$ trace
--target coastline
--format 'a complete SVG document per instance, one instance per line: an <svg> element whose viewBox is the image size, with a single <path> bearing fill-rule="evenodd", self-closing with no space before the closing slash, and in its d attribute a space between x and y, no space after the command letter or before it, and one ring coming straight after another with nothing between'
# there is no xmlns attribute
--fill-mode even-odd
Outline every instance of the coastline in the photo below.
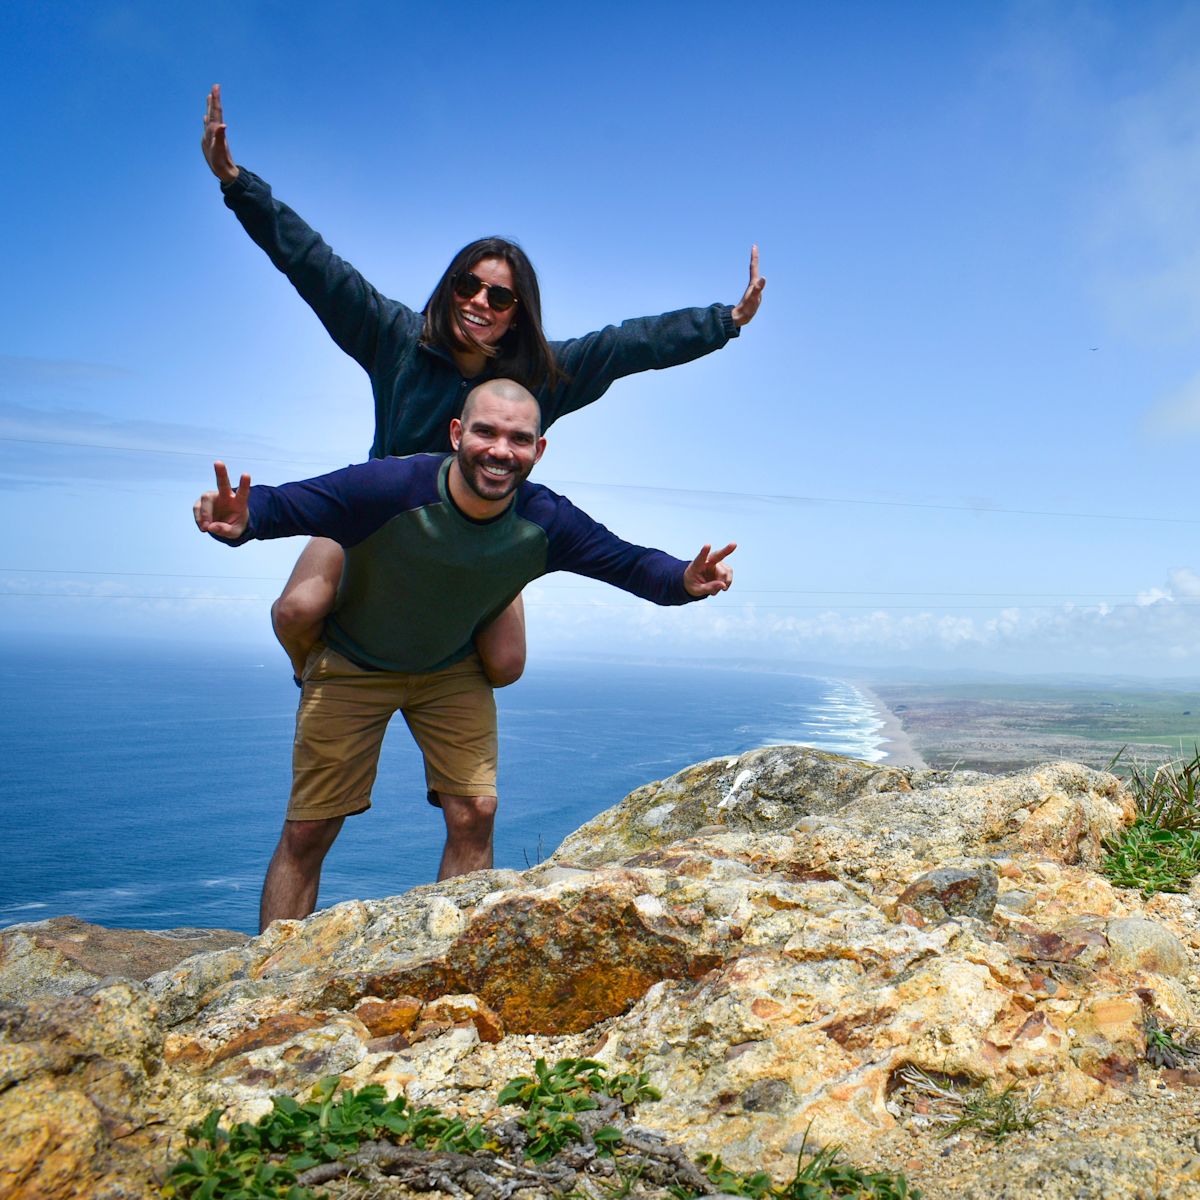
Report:
<svg viewBox="0 0 1200 1200"><path fill-rule="evenodd" d="M918 769L929 769L929 765L917 749L911 738L903 728L898 717L870 686L858 680L850 680L850 685L871 705L876 709L878 719L883 723L878 735L881 740L881 749L884 753L884 760L888 765Z"/></svg>

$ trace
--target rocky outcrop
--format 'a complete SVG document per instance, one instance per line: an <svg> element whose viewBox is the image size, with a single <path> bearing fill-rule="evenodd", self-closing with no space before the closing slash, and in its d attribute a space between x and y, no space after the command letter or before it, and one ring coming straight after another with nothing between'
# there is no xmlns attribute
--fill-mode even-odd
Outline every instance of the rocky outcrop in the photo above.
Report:
<svg viewBox="0 0 1200 1200"><path fill-rule="evenodd" d="M21 925L0 931L0 1001L17 1001L46 994L67 995L108 978L143 980L191 956L245 943L247 935L228 930L181 928L159 931L111 929L67 916Z"/></svg>
<svg viewBox="0 0 1200 1200"><path fill-rule="evenodd" d="M1117 1113L1143 1081L1146 1015L1183 1027L1200 1023L1198 896L1161 896L1147 902L1096 874L1102 840L1133 818L1131 801L1114 777L1062 762L1004 778L882 768L790 746L707 762L639 790L571 836L551 860L528 872L488 871L386 900L345 903L302 922L278 922L264 936L177 963L139 983L111 983L68 998L45 997L6 1011L2 1129L44 1136L37 1155L18 1153L15 1132L0 1143L0 1196L146 1195L181 1127L219 1104L233 1120L257 1118L277 1091L300 1095L322 1076L338 1073L355 1086L373 1082L471 1118L494 1116L497 1088L536 1060L583 1054L647 1071L665 1098L638 1111L638 1121L742 1170L788 1171L801 1144L840 1142L861 1162L910 1170L930 1198L946 1194L937 1168L914 1167L898 1090L903 1069L1040 1090L1038 1103L1056 1113ZM1164 1196L1199 1194L1200 1157L1159 1153L1172 1162ZM1114 1147L1096 1139L1096 1165L1078 1176L1107 1181L1075 1196L1135 1195L1106 1165Z"/></svg>

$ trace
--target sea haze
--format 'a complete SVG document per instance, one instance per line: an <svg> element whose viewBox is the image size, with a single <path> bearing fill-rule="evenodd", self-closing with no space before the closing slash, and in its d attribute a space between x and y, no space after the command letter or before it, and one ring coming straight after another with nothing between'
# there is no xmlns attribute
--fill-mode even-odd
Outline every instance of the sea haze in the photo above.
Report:
<svg viewBox="0 0 1200 1200"><path fill-rule="evenodd" d="M0 878L0 926L65 914L112 926L155 928L194 926L255 930L262 873L279 832L288 790L296 689L277 658L239 648L198 658L143 645L98 653L9 647L0 675L0 804L8 829ZM557 661L532 664L522 682L499 693L501 749L496 865L519 869L548 857L563 837L640 785L706 758L784 742L801 742L867 759L883 758L876 712L851 686L834 679L720 668ZM425 803L421 760L401 719L388 731L371 811L349 820L325 864L319 904L390 895L434 878L444 830L439 813Z"/></svg>

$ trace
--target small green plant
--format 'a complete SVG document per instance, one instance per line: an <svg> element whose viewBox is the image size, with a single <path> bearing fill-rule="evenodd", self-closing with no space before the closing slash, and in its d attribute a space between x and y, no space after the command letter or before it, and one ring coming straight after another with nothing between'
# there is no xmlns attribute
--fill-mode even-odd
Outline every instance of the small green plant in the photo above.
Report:
<svg viewBox="0 0 1200 1200"><path fill-rule="evenodd" d="M572 1114L599 1108L598 1096L609 1097L625 1107L643 1100L660 1100L660 1093L650 1086L646 1075L623 1072L609 1079L603 1064L595 1060L569 1058L560 1060L551 1068L540 1057L535 1064L534 1075L514 1078L502 1089L498 1097L499 1104L515 1104L527 1110L520 1123L529 1138L525 1153L536 1162L543 1162L557 1154L568 1142L582 1140L582 1131ZM611 1156L623 1140L618 1129L605 1125L591 1136L600 1154Z"/></svg>
<svg viewBox="0 0 1200 1200"><path fill-rule="evenodd" d="M1139 818L1117 837L1104 841L1104 849L1108 852L1099 869L1118 887L1138 888L1145 898L1159 892L1187 892L1195 876L1200 873L1200 832L1156 828Z"/></svg>
<svg viewBox="0 0 1200 1200"><path fill-rule="evenodd" d="M563 1200L628 1200L648 1170L676 1200L692 1200L707 1189L694 1190L696 1171L677 1148L642 1131L626 1145L621 1131L610 1124L594 1130L589 1127L636 1104L661 1098L644 1073L621 1072L609 1077L603 1064L591 1059L563 1059L551 1067L539 1058L532 1074L511 1080L499 1093L499 1102L524 1108L522 1117L495 1127L464 1123L430 1107L412 1108L401 1095L389 1101L379 1085L338 1092L339 1077L321 1079L307 1104L286 1096L274 1097L272 1111L257 1122L221 1127L222 1110L212 1110L200 1124L188 1128L184 1156L171 1167L161 1194L165 1200L323 1200L308 1184L344 1177L367 1165L402 1161L412 1170L414 1148L431 1156L450 1150L459 1162L452 1168L435 1156L422 1180L429 1187L444 1188L451 1168L463 1183L499 1165L498 1181L512 1172L500 1159L547 1165L546 1184L556 1194L553 1158L571 1142L590 1142L598 1161L606 1159L607 1181L593 1179ZM722 1191L756 1200L920 1200L901 1175L865 1173L844 1160L836 1147L805 1158L803 1145L793 1180L776 1187L765 1173L739 1176L711 1154L700 1157L699 1166ZM583 1126L576 1115L596 1112Z"/></svg>
<svg viewBox="0 0 1200 1200"><path fill-rule="evenodd" d="M719 1157L705 1154L696 1161L708 1178L723 1193L746 1197L750 1200L875 1200L920 1200L921 1191L910 1186L902 1174L887 1172L867 1173L846 1160L838 1146L825 1147L804 1161L805 1153L802 1145L794 1178L777 1186L765 1172L741 1175L728 1169ZM685 1200L678 1193L677 1200Z"/></svg>
<svg viewBox="0 0 1200 1200"><path fill-rule="evenodd" d="M1131 767L1128 782L1138 812L1133 824L1116 836L1104 841L1105 856L1100 869L1117 886L1138 888L1146 898L1158 892L1186 892L1200 870L1200 748L1194 748L1193 758L1166 763L1151 772L1135 762Z"/></svg>
<svg viewBox="0 0 1200 1200"><path fill-rule="evenodd" d="M943 1137L969 1130L998 1143L1015 1132L1033 1129L1040 1119L1034 1106L1040 1088L1024 1094L1012 1083L996 1093L988 1084L963 1084L947 1078L938 1078L910 1064L899 1072L903 1082L930 1102L929 1118L940 1124Z"/></svg>
<svg viewBox="0 0 1200 1200"><path fill-rule="evenodd" d="M297 1184L297 1176L306 1169L353 1154L365 1142L382 1137L397 1143L471 1154L489 1145L482 1126L446 1117L433 1107L411 1108L403 1095L387 1101L385 1090L377 1085L336 1093L340 1078L332 1075L315 1084L312 1101L302 1104L287 1096L274 1097L272 1111L255 1123L241 1122L226 1130L219 1125L223 1110L212 1110L200 1124L188 1128L185 1157L170 1170L163 1196L200 1200L314 1200L315 1192Z"/></svg>
<svg viewBox="0 0 1200 1200"><path fill-rule="evenodd" d="M1161 1068L1186 1068L1200 1065L1200 1039L1195 1035L1160 1024L1155 1015L1151 1013L1146 1016L1144 1030L1146 1043L1145 1058L1151 1065Z"/></svg>

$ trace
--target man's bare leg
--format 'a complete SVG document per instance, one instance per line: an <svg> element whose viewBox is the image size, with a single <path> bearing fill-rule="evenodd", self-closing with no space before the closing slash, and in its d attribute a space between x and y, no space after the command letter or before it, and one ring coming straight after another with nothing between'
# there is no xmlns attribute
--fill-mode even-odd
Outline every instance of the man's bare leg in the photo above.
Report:
<svg viewBox="0 0 1200 1200"><path fill-rule="evenodd" d="M495 796L458 796L439 792L438 796L446 825L447 835L437 878L442 880L476 870L492 868L493 863L493 831L497 800Z"/></svg>
<svg viewBox="0 0 1200 1200"><path fill-rule="evenodd" d="M283 918L298 919L309 915L315 908L323 860L344 824L344 816L324 820L302 821L286 820L266 874L260 905L260 933L274 920Z"/></svg>
<svg viewBox="0 0 1200 1200"><path fill-rule="evenodd" d="M297 561L281 595L271 608L273 629L277 638L287 654L297 679L301 677L310 651L321 636L325 619L333 608L341 576L344 554L339 543L323 538L312 538Z"/></svg>
<svg viewBox="0 0 1200 1200"><path fill-rule="evenodd" d="M525 668L527 647L523 597L519 594L508 607L487 626L476 634L475 643L484 671L493 687L505 687L520 678Z"/></svg>

